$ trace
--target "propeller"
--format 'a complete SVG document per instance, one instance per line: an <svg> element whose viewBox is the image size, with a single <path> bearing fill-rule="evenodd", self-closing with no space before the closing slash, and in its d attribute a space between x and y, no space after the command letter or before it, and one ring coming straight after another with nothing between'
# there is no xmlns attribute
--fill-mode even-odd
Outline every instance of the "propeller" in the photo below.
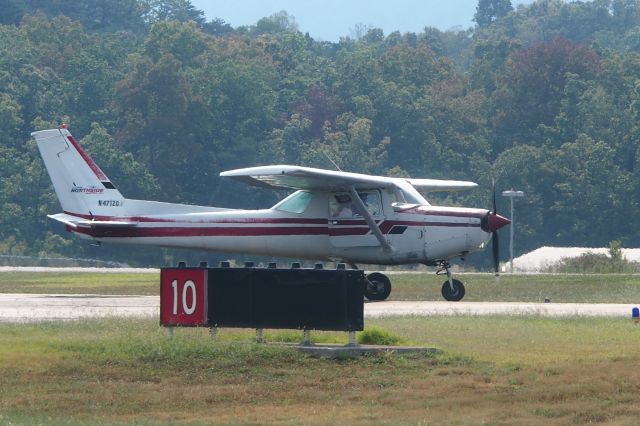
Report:
<svg viewBox="0 0 640 426"><path fill-rule="evenodd" d="M491 233L494 269L496 276L499 276L499 240L497 230L511 223L511 221L497 213L497 206L496 197L495 180L492 185L493 187L493 211L489 211L483 220L481 225L484 232Z"/></svg>
<svg viewBox="0 0 640 426"><path fill-rule="evenodd" d="M494 271L497 277L499 274L499 241L497 229L492 232L492 247L493 255ZM496 191L495 184L494 180L492 185L493 197L493 214L497 215Z"/></svg>
<svg viewBox="0 0 640 426"><path fill-rule="evenodd" d="M495 181L493 184L493 211L489 211L481 223L482 230L487 233L491 233L494 269L496 276L499 276L499 240L497 230L511 223L510 220L498 214L497 211Z"/></svg>

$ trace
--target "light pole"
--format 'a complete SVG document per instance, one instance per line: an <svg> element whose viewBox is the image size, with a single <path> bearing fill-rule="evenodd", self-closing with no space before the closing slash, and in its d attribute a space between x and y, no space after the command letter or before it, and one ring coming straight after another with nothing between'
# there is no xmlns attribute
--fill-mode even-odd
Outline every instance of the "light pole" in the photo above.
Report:
<svg viewBox="0 0 640 426"><path fill-rule="evenodd" d="M508 191L502 191L502 195L510 198L510 204L511 210L510 217L511 221L510 232L510 272L513 273L513 251L514 229L515 222L514 217L514 197L523 197L524 195L523 191L506 190Z"/></svg>

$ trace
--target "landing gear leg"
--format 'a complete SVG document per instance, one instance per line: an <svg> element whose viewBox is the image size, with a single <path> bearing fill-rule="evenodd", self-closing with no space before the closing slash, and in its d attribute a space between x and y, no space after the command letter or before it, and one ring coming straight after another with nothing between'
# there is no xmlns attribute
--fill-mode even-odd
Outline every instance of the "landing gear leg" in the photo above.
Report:
<svg viewBox="0 0 640 426"><path fill-rule="evenodd" d="M447 276L447 280L443 283L441 291L443 296L445 300L450 301L461 301L465 294L465 289L463 283L457 279L453 279L450 269L451 265L446 261L443 261L438 264L438 269L436 272L437 275L441 275L445 272Z"/></svg>

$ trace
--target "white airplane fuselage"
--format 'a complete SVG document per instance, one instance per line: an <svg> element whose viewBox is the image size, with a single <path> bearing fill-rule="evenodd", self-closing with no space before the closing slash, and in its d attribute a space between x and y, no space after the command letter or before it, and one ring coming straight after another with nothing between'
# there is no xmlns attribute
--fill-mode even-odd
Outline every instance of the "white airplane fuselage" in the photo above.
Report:
<svg viewBox="0 0 640 426"><path fill-rule="evenodd" d="M171 210L173 204L125 199L123 209L135 211L137 216L122 215L115 217L80 215L82 219L138 222L135 227L126 226L94 227L89 226L67 227L69 231L96 241L194 249L275 257L326 260L337 260L354 263L387 264L425 263L464 255L482 248L492 235L481 227L482 219L488 216L489 211L481 209L402 204L393 206L393 193L380 189L380 207L374 219L393 251L384 250L361 216L354 214L350 217L330 217L331 192L309 192L311 199L302 213L281 210L277 204L273 209L249 210L215 209L198 206L182 206L190 212L154 214L153 211ZM141 215L141 211L150 213ZM74 216L73 212L64 212Z"/></svg>

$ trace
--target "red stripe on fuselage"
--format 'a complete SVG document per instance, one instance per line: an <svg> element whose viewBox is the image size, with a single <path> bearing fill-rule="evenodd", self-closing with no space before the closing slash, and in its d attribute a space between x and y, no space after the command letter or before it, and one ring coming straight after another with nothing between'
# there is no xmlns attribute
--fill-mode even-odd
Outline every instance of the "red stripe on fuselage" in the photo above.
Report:
<svg viewBox="0 0 640 426"><path fill-rule="evenodd" d="M481 227L480 223L454 222L433 222L427 221L423 222L419 221L404 221L386 220L379 224L380 231L384 234L388 234L394 226L427 227ZM329 233L330 236L359 235L364 235L370 232L369 228L364 222L362 227L346 227L330 228Z"/></svg>
<svg viewBox="0 0 640 426"><path fill-rule="evenodd" d="M325 225L328 223L327 219L311 218L313 219L295 218L231 218L209 219L189 221L165 218L156 218L145 216L100 216L75 213L65 211L63 213L88 220L111 221L126 221L150 223L195 223L200 224L209 223L214 224L218 223L231 224L237 223L238 224L250 223L261 224L310 224Z"/></svg>
<svg viewBox="0 0 640 426"><path fill-rule="evenodd" d="M234 218L209 219L186 221L182 219L157 218L145 216L103 216L82 214L65 211L63 213L73 216L88 220L111 221L130 221L148 223L182 223L205 224L295 224L326 225L329 220L320 218ZM456 227L465 226L474 227L481 225L478 223L472 224L466 223L450 222L409 221L403 220L375 220L379 225L383 233L394 225L421 226L451 226ZM368 226L366 220L350 219L345 220L332 220L332 226ZM457 218L464 217L472 217L480 219L484 216L471 213L457 213L455 214L432 214L437 216Z"/></svg>
<svg viewBox="0 0 640 426"><path fill-rule="evenodd" d="M265 236L290 236L313 235L344 236L360 236L367 235L370 231L368 227L347 227L331 228L324 226L309 226L305 227L293 226L256 227L252 226L224 227L172 227L132 227L121 228L115 227L103 228L99 227L93 228L80 227L68 230L98 238L114 238L193 237L203 237L230 236L234 237ZM479 227L479 224L443 222L420 223L401 221L389 221L384 224L383 234L388 234L394 225L419 226L462 227Z"/></svg>
<svg viewBox="0 0 640 426"><path fill-rule="evenodd" d="M219 219L188 222L171 219L157 219L150 217L141 217L135 216L129 217L95 216L65 212L65 213L88 220L93 219L104 221L112 220L117 221L127 220L148 223L179 223L183 225L220 224L309 225L325 225L323 226L157 226L123 227L80 227L66 230L91 236L95 238L121 238L196 237L233 236L237 237L248 236L289 236L312 235L345 236L361 236L369 234L370 230L364 220L349 220L339 221L337 225L327 227L328 219L278 218L223 218ZM383 234L388 234L394 226L439 227L479 227L480 223L412 221L386 220L381 222L377 221Z"/></svg>
<svg viewBox="0 0 640 426"><path fill-rule="evenodd" d="M77 228L73 231L84 234L97 238L128 238L163 237L200 237L229 236L233 237L250 236L283 236L306 235L327 235L327 227L204 227L153 227L119 228L115 228Z"/></svg>
<svg viewBox="0 0 640 426"><path fill-rule="evenodd" d="M341 228L329 228L329 236L359 236L368 234L370 230L368 227L343 227Z"/></svg>

